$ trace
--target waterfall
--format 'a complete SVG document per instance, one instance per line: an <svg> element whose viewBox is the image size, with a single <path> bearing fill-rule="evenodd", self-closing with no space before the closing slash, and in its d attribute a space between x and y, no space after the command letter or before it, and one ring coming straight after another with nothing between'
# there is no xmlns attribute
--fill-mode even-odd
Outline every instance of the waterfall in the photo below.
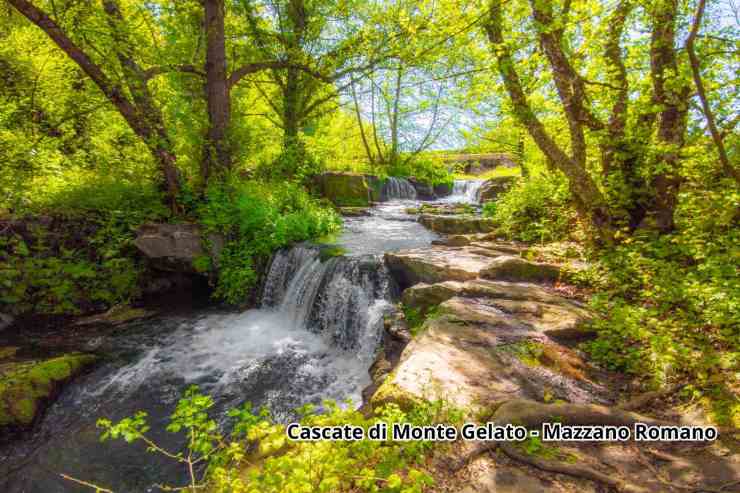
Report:
<svg viewBox="0 0 740 493"><path fill-rule="evenodd" d="M346 350L360 349L372 353L380 335L383 310L388 307L392 289L392 284L384 263L376 256L350 257L334 257L322 262L318 248L300 246L278 252L274 257L265 283L262 302L264 307L272 307L288 315L295 325L328 338L333 346Z"/></svg>
<svg viewBox="0 0 740 493"><path fill-rule="evenodd" d="M444 199L445 202L469 203L474 204L479 202L478 194L481 187L485 180L455 180L453 187L452 194Z"/></svg>
<svg viewBox="0 0 740 493"><path fill-rule="evenodd" d="M416 190L409 180L404 178L388 177L384 183L381 195L383 200L392 200L396 199L405 200L414 200L417 198L417 194Z"/></svg>

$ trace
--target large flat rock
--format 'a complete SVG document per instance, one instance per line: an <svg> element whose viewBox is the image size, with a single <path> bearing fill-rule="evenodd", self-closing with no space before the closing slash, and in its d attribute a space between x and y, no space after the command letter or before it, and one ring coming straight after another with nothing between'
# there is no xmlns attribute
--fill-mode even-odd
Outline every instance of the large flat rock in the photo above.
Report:
<svg viewBox="0 0 740 493"><path fill-rule="evenodd" d="M419 222L429 229L438 233L447 234L459 234L482 233L490 232L494 230L494 225L491 220L480 216L470 215L445 215L423 214L419 216Z"/></svg>
<svg viewBox="0 0 740 493"><path fill-rule="evenodd" d="M454 405L467 410L488 407L497 402L518 398L533 399L539 401L555 398L573 402L586 402L603 401L605 389L593 384L586 378L579 358L569 350L556 345L532 326L494 307L474 299L454 297L440 304L440 314L427 320L420 334L412 340L404 350L398 365L376 392L371 401L375 405L390 401L403 405L421 399L429 400L446 399Z"/></svg>
<svg viewBox="0 0 740 493"><path fill-rule="evenodd" d="M433 307L453 298L470 299L469 303L489 306L512 316L530 325L535 329L551 337L558 339L580 338L585 334L584 327L591 318L590 313L581 305L565 298L550 293L541 287L533 284L477 279L465 282L449 281L434 284L420 283L405 290L402 297L403 304L425 314Z"/></svg>
<svg viewBox="0 0 740 493"><path fill-rule="evenodd" d="M490 265L492 258L472 252L463 248L459 249L452 249L440 246L433 246L429 248L424 248L385 253L385 260L393 276L402 287L407 287L421 282L433 283L451 280L463 281L477 278L481 270Z"/></svg>

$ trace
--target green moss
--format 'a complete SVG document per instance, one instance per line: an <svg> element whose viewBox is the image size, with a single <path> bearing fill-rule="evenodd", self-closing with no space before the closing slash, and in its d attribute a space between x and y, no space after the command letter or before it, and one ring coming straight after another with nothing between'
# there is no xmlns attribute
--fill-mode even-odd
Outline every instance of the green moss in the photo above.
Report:
<svg viewBox="0 0 740 493"><path fill-rule="evenodd" d="M386 378L373 395L369 401L374 410L388 403L396 403L402 410L406 411L410 410L419 405L423 400L403 390L393 382L396 375L392 371Z"/></svg>
<svg viewBox="0 0 740 493"><path fill-rule="evenodd" d="M25 426L32 423L39 411L43 400L49 398L58 385L70 379L81 371L85 367L95 361L96 357L88 354L74 353L38 362L26 362L12 363L6 366L0 379L0 425L16 425Z"/></svg>
<svg viewBox="0 0 740 493"><path fill-rule="evenodd" d="M337 206L368 207L369 205L370 190L363 175L343 174L326 174L321 177L323 195L330 200Z"/></svg>
<svg viewBox="0 0 740 493"><path fill-rule="evenodd" d="M344 255L347 251L346 249L340 246L336 245L328 245L321 248L319 254L321 262L324 262L332 258Z"/></svg>
<svg viewBox="0 0 740 493"><path fill-rule="evenodd" d="M505 345L499 347L499 349L514 355L525 364L533 367L542 366L540 359L543 352L543 344L538 342L529 340L525 340Z"/></svg>

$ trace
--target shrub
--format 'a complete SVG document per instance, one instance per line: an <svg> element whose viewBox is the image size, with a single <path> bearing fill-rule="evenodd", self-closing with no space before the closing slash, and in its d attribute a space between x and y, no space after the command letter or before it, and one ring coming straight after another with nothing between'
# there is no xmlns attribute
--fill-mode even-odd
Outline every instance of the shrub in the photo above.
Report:
<svg viewBox="0 0 740 493"><path fill-rule="evenodd" d="M409 161L388 164L387 172L388 176L405 177L414 177L420 181L431 185L446 184L451 184L454 179L443 162L426 157L421 156L417 156Z"/></svg>
<svg viewBox="0 0 740 493"><path fill-rule="evenodd" d="M232 304L242 303L257 279L257 266L265 262L275 250L305 240L322 236L339 229L340 219L333 209L324 206L314 199L299 185L287 182L241 182L233 179L211 185L207 191L205 202L200 206L198 214L207 231L219 233L225 236L226 243L218 261L218 279L214 296Z"/></svg>
<svg viewBox="0 0 740 493"><path fill-rule="evenodd" d="M133 245L135 229L144 221L161 219L169 213L162 204L161 196L153 185L114 180L84 178L64 187L50 187L25 209L17 212L32 212L48 218L43 220L29 216L17 222L18 226L5 228L0 240L0 310L20 315L31 310L40 314L74 314L103 309L116 304L129 302L138 295L140 280L145 267L137 259Z"/></svg>
<svg viewBox="0 0 740 493"><path fill-rule="evenodd" d="M420 466L434 443L423 441L362 440L358 441L288 441L284 425L271 421L268 410L254 411L249 403L228 413L234 422L231 434L226 434L209 413L215 402L209 397L198 393L197 387L191 387L179 402L167 428L170 433L186 433L189 439L187 453L176 454L163 449L148 437L147 415L142 412L116 423L101 418L97 425L104 429L103 439L123 439L128 442L143 441L150 451L165 455L182 464L185 471L191 471L196 466L205 464L205 474L192 474L187 489L212 491L220 493L277 493L289 491L420 493L434 481ZM404 412L395 404L387 404L369 418L350 406L343 408L332 402L324 402L324 412L317 413L314 406L305 406L298 411L301 416L300 424L304 426L330 426L353 425L365 429L381 421L388 424L389 432L393 423L407 423L418 426L432 425L440 423L459 425L463 414L443 401L419 404Z"/></svg>
<svg viewBox="0 0 740 493"><path fill-rule="evenodd" d="M565 178L559 175L538 175L526 180L521 180L496 201L485 203L483 214L492 218L497 226L497 231L512 239L544 242L566 239L572 234L576 220L575 213L568 203L570 196Z"/></svg>

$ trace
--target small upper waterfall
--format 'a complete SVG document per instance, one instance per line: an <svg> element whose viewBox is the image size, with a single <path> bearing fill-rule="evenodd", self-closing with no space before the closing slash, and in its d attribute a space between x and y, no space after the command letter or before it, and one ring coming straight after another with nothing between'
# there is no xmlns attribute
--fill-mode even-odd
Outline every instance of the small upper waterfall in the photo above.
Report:
<svg viewBox="0 0 740 493"><path fill-rule="evenodd" d="M388 177L383 186L381 196L383 200L401 199L404 200L416 200L417 196L416 190L409 180L404 178Z"/></svg>
<svg viewBox="0 0 740 493"><path fill-rule="evenodd" d="M322 262L318 248L300 246L278 252L274 257L264 286L262 303L264 307L273 307L290 316L296 327L301 327L328 338L331 345L346 350L360 349L368 354L373 354L381 333L383 312L388 308L392 290L391 279L384 264L379 258L371 256L355 257L334 257Z"/></svg>
<svg viewBox="0 0 740 493"><path fill-rule="evenodd" d="M455 180L454 183L452 193L443 200L447 202L467 203L474 204L479 202L479 191L485 180Z"/></svg>

